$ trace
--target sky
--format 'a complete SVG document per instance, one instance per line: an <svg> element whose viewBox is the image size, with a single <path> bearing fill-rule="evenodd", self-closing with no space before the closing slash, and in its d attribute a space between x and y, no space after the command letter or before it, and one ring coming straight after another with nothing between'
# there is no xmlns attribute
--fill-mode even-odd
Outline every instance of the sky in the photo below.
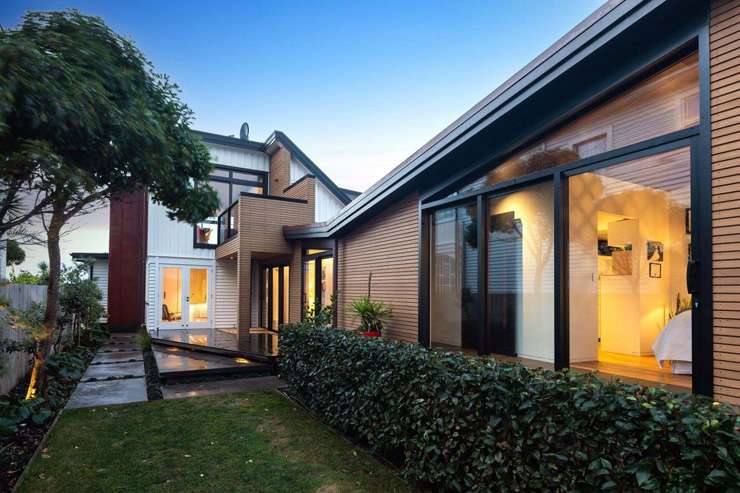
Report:
<svg viewBox="0 0 740 493"><path fill-rule="evenodd" d="M113 30L132 39L159 72L169 75L181 88L181 98L195 112L193 128L217 133L238 135L241 122L249 122L251 140L264 141L275 128L283 131L342 188L366 189L601 5L603 0L498 0L370 2L322 1L305 2L279 1L151 1L1 0L0 25L6 29L17 25L25 11L72 9L102 17ZM104 250L104 213L82 219L62 247L70 252L78 245L96 246L83 251ZM44 252L35 252L22 268L34 267Z"/></svg>

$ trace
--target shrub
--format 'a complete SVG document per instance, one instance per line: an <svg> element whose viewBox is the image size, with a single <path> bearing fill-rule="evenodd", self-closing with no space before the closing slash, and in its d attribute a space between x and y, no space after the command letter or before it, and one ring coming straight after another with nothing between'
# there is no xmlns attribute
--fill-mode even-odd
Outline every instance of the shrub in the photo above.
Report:
<svg viewBox="0 0 740 493"><path fill-rule="evenodd" d="M360 337L347 332L304 325L285 326L280 334L280 372L298 398L330 424L399 464L405 478L434 490L465 491L633 491L638 489L662 491L723 490L735 488L740 481L740 420L734 407L687 394L673 394L661 389L601 380L594 375L526 368L518 364L432 351L415 345Z"/></svg>
<svg viewBox="0 0 740 493"><path fill-rule="evenodd" d="M381 301L372 301L369 296L364 296L352 302L350 306L352 312L360 318L360 325L359 330L363 332L377 332L381 333L385 325L392 316L392 312L391 308Z"/></svg>

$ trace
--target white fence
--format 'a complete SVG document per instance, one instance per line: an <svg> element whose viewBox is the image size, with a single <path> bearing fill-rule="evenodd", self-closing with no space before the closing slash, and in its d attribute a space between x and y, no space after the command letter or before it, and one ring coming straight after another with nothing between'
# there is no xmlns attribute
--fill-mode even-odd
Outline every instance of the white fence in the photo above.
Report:
<svg viewBox="0 0 740 493"><path fill-rule="evenodd" d="M31 355L24 352L14 352L12 353L0 353L0 395L4 395L11 390L23 379L30 367ZM12 308L19 310L28 310L33 303L45 304L47 286L12 284L0 286L0 299L7 300ZM28 338L26 331L14 327L9 313L5 310L0 310L0 339L14 341L22 341Z"/></svg>

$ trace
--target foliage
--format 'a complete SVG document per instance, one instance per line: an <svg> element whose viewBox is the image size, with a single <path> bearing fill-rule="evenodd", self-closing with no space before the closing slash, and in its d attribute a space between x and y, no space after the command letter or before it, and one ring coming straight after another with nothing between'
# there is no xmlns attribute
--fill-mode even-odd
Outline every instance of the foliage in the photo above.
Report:
<svg viewBox="0 0 740 493"><path fill-rule="evenodd" d="M350 306L351 311L360 318L360 331L367 332L378 332L382 333L385 325L392 315L392 308L381 301L372 301L369 296L364 296L352 302Z"/></svg>
<svg viewBox="0 0 740 493"><path fill-rule="evenodd" d="M727 491L740 485L740 419L735 408L701 397L599 379L592 374L526 368L518 364L432 351L416 345L362 337L343 331L301 325L284 327L280 334L280 373L295 394L327 422L401 465L403 477L437 491L638 491Z"/></svg>
<svg viewBox="0 0 740 493"><path fill-rule="evenodd" d="M81 263L72 268L65 269L62 274L62 281L60 293L60 307L63 313L62 322L70 324L78 341L80 329L91 327L100 319L104 312L101 302L102 294L94 280L87 276L89 263Z"/></svg>
<svg viewBox="0 0 740 493"><path fill-rule="evenodd" d="M6 242L6 266L16 265L20 265L24 261L26 256L24 251L16 240L12 239L8 239Z"/></svg>
<svg viewBox="0 0 740 493"><path fill-rule="evenodd" d="M151 337L147 329L146 325L142 325L137 333L136 338L138 344L142 351L147 351L151 350L152 346L152 342Z"/></svg>
<svg viewBox="0 0 740 493"><path fill-rule="evenodd" d="M332 325L335 315L335 297L333 294L329 305L323 306L319 301L315 302L313 307L307 307L304 311L302 319L304 323L321 327L328 327Z"/></svg>
<svg viewBox="0 0 740 493"><path fill-rule="evenodd" d="M38 263L39 274L34 274L24 270L22 270L17 275L13 272L10 273L9 278L10 282L16 284L44 285L48 285L49 275L48 264L42 261Z"/></svg>
<svg viewBox="0 0 740 493"><path fill-rule="evenodd" d="M44 405L44 400L39 398L19 401L13 399L7 396L0 396L0 437L11 435L17 431L19 425L25 422L31 422L38 425L42 424L52 416L52 412Z"/></svg>

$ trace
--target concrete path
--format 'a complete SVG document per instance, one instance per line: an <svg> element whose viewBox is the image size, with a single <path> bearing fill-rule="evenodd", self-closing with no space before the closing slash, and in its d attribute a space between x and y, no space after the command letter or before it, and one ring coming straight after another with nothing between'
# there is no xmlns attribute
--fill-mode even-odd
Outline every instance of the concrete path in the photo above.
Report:
<svg viewBox="0 0 740 493"><path fill-rule="evenodd" d="M135 335L131 334L114 334L106 344L99 349L96 355L67 404L66 409L112 405L147 401L147 396L143 355L136 342Z"/></svg>
<svg viewBox="0 0 740 493"><path fill-rule="evenodd" d="M270 390L285 386L285 382L274 376L268 376L266 377L240 378L236 379L167 385L162 387L163 394L165 399L176 399L236 392L256 390Z"/></svg>

